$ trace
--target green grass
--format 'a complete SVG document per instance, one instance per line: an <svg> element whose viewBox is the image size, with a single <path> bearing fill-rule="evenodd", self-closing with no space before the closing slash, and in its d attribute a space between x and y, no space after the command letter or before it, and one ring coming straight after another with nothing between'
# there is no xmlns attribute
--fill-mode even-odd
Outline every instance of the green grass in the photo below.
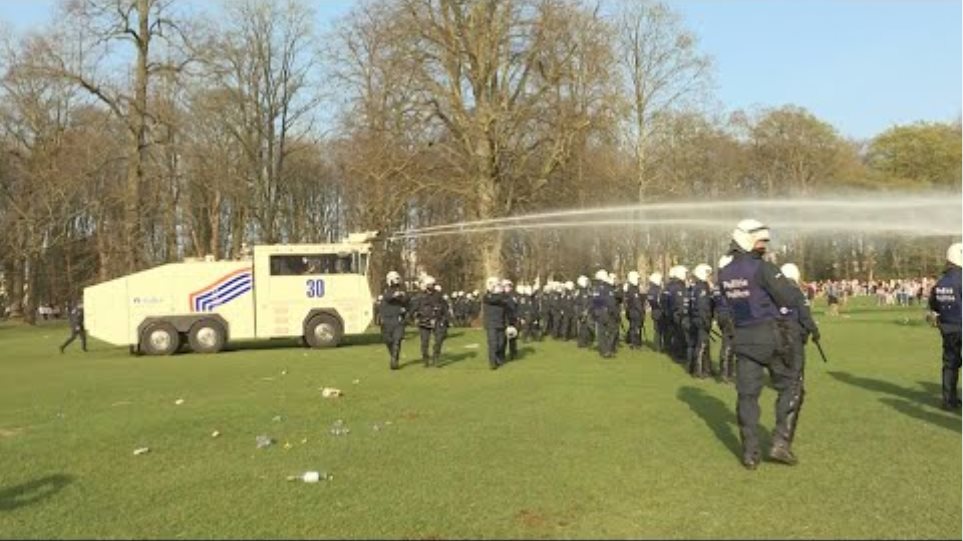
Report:
<svg viewBox="0 0 963 541"><path fill-rule="evenodd" d="M838 319L817 314L830 364L823 364L813 348L808 353L807 396L795 447L801 463L794 468L767 462L753 473L739 466L734 388L709 380L694 380L661 355L622 349L612 361L551 339L528 347L523 359L493 373L487 366L482 333L458 328L446 345L449 365L428 370L415 363L390 373L385 349L373 335L354 338L355 344L328 351L305 350L282 341L212 356L130 357L125 349L92 342L92 352L83 355L76 343L62 356L55 347L66 337L65 325L0 326L0 537L113 538L340 537L393 538L508 537L783 538L961 538L961 417L939 410L940 335L923 323L920 309L873 308L852 304ZM313 485L285 481L286 476L313 469L331 472L334 480ZM774 392L767 388L762 398L764 430L772 429ZM402 362L416 360L418 340L409 333ZM335 386L346 392L341 399L321 399L321 386ZM335 438L328 427L342 418L352 432ZM256 450L256 435L270 434L279 444ZM150 454L133 456L133 449L150 446Z"/></svg>

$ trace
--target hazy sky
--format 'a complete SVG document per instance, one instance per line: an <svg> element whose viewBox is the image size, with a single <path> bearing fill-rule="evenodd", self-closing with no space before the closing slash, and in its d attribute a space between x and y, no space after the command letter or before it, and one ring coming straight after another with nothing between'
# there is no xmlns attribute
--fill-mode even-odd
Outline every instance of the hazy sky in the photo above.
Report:
<svg viewBox="0 0 963 541"><path fill-rule="evenodd" d="M702 50L714 58L717 97L727 109L797 104L834 125L843 135L866 139L895 124L924 120L948 121L960 116L963 97L963 3L959 0L668 0L685 17L686 25L698 35ZM43 23L52 13L56 0L0 0L0 18L22 30ZM349 10L353 2L349 0L315 1L318 19L323 26ZM190 0L194 5L216 7L211 1Z"/></svg>

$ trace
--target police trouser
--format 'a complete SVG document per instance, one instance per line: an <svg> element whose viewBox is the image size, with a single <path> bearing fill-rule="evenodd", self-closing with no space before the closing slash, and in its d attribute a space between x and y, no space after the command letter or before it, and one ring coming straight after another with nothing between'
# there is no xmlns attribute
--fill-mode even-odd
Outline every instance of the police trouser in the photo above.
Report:
<svg viewBox="0 0 963 541"><path fill-rule="evenodd" d="M801 411L805 396L805 347L808 334L800 326L793 328L793 336L796 338L791 345L792 349L791 352L795 366L798 367L798 403L795 420L790 429L788 442L792 444L795 434L796 428L799 423L799 415Z"/></svg>
<svg viewBox="0 0 963 541"><path fill-rule="evenodd" d="M442 323L436 323L435 327L419 327L421 342L421 351L422 359L427 366L429 363L429 344L432 336L434 336L434 346L432 349L431 361L436 363L440 355L443 342L447 335L447 326Z"/></svg>
<svg viewBox="0 0 963 541"><path fill-rule="evenodd" d="M400 322L395 322L383 321L382 330L382 334L383 340L389 352L390 358L390 367L394 369L398 368L398 363L400 355L401 343L403 339L405 326Z"/></svg>
<svg viewBox="0 0 963 541"><path fill-rule="evenodd" d="M730 335L723 331L719 355L719 372L721 377L727 379L732 379L735 375L735 355L732 346L732 341Z"/></svg>
<svg viewBox="0 0 963 541"><path fill-rule="evenodd" d="M658 352L662 352L664 349L664 332L665 328L663 318L660 310L653 310L651 314L653 323L653 348Z"/></svg>
<svg viewBox="0 0 963 541"><path fill-rule="evenodd" d="M670 354L675 361L683 363L687 361L688 347L688 339L687 324L682 320L673 320L670 325Z"/></svg>
<svg viewBox="0 0 963 541"><path fill-rule="evenodd" d="M578 318L577 323L577 346L581 348L588 347L592 341L592 332L593 324L591 320L586 314Z"/></svg>
<svg viewBox="0 0 963 541"><path fill-rule="evenodd" d="M554 334L556 315L555 311L549 310L546 314L545 324L544 329L543 336L551 336Z"/></svg>
<svg viewBox="0 0 963 541"><path fill-rule="evenodd" d="M504 327L495 328L487 327L486 332L489 365L493 368L504 363L504 352L506 336Z"/></svg>
<svg viewBox="0 0 963 541"><path fill-rule="evenodd" d="M555 317L555 325L552 331L554 338L559 339L564 338L564 327L566 319L566 315L562 312L558 312Z"/></svg>
<svg viewBox="0 0 963 541"><path fill-rule="evenodd" d="M711 370L710 337L709 330L704 328L699 325L692 325L690 335L690 351L692 351L690 359L690 370L692 375L698 377L706 377L711 375Z"/></svg>
<svg viewBox="0 0 963 541"><path fill-rule="evenodd" d="M643 322L642 315L637 313L629 313L629 327L627 335L628 342L634 349L642 346L641 330Z"/></svg>
<svg viewBox="0 0 963 541"><path fill-rule="evenodd" d="M86 333L85 329L72 328L70 337L61 345L60 349L63 350L70 344L78 337L80 338L82 350L87 351Z"/></svg>
<svg viewBox="0 0 963 541"><path fill-rule="evenodd" d="M957 387L961 365L961 331L954 332L942 332L942 359L943 363L942 374L942 397L944 405L954 405L959 398L957 391Z"/></svg>
<svg viewBox="0 0 963 541"><path fill-rule="evenodd" d="M800 367L796 365L787 336L778 336L773 324L769 337L763 337L760 332L771 329L755 329L748 332L737 328L734 347L737 360L736 386L738 395L737 414L744 456L758 455L759 443L757 431L760 414L759 398L764 382L764 372L768 370L772 384L777 392L775 407L776 421L772 437L773 445L787 446L791 443L798 417L801 395ZM771 326L767 323L763 323L767 327Z"/></svg>
<svg viewBox="0 0 963 541"><path fill-rule="evenodd" d="M613 353L618 349L619 343L619 337L622 323L621 312L617 315L611 317L610 324L611 331L610 339L611 341L610 352Z"/></svg>
<svg viewBox="0 0 963 541"><path fill-rule="evenodd" d="M608 315L598 315L596 318L596 339L599 353L604 356L608 356L612 353L613 339L612 326L612 322Z"/></svg>

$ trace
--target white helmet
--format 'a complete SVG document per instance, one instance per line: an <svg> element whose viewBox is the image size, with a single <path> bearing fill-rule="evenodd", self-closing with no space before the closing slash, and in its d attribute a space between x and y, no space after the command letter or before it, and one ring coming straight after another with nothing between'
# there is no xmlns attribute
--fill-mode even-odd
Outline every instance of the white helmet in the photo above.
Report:
<svg viewBox="0 0 963 541"><path fill-rule="evenodd" d="M443 299L447 301L448 299L449 301L449 295L445 294L443 294Z"/></svg>
<svg viewBox="0 0 963 541"><path fill-rule="evenodd" d="M476 297L479 295L479 290L475 289L477 290L473 290L473 292L471 294Z"/></svg>
<svg viewBox="0 0 963 541"><path fill-rule="evenodd" d="M669 269L669 277L677 279L683 281L685 281L687 273L688 272L686 267L681 265L676 265Z"/></svg>
<svg viewBox="0 0 963 541"><path fill-rule="evenodd" d="M718 264L718 269L721 269L728 265L731 262L733 258L731 255L724 255L719 259Z"/></svg>
<svg viewBox="0 0 963 541"><path fill-rule="evenodd" d="M949 247L946 254L946 258L948 262L959 267L963 265L963 243L955 243Z"/></svg>
<svg viewBox="0 0 963 541"><path fill-rule="evenodd" d="M588 277L584 275L580 275L577 279L576 283L580 288L584 288L588 287L589 283L589 281Z"/></svg>
<svg viewBox="0 0 963 541"><path fill-rule="evenodd" d="M435 285L435 278L429 275L425 275L422 280L422 283L425 288L430 288Z"/></svg>
<svg viewBox="0 0 963 541"><path fill-rule="evenodd" d="M800 280L800 272L798 268L795 264L791 263L785 263L780 269L783 275L787 278L798 284Z"/></svg>
<svg viewBox="0 0 963 541"><path fill-rule="evenodd" d="M499 279L496 277L490 277L486 279L486 289L489 291L493 291L495 287L499 285ZM477 295L477 289L476 292Z"/></svg>
<svg viewBox="0 0 963 541"><path fill-rule="evenodd" d="M634 286L639 286L640 274L636 271L630 271L627 276L628 283Z"/></svg>
<svg viewBox="0 0 963 541"><path fill-rule="evenodd" d="M607 271L603 269L599 269L595 274L595 280L604 281L608 281L609 275Z"/></svg>
<svg viewBox="0 0 963 541"><path fill-rule="evenodd" d="M663 278L661 272L653 272L648 279L651 284L657 285L661 286Z"/></svg>
<svg viewBox="0 0 963 541"><path fill-rule="evenodd" d="M614 285L616 279L616 275L614 273L610 272L609 271L607 280L606 280L609 285Z"/></svg>
<svg viewBox="0 0 963 541"><path fill-rule="evenodd" d="M518 334L517 328L513 326L509 325L505 330L507 338L512 339L516 338Z"/></svg>
<svg viewBox="0 0 963 541"><path fill-rule="evenodd" d="M386 276L386 280L389 285L394 285L400 283L401 277L399 273L395 271L389 271Z"/></svg>
<svg viewBox="0 0 963 541"><path fill-rule="evenodd" d="M570 281L566 281L564 284L565 289L569 291L573 291L575 286L574 282Z"/></svg>
<svg viewBox="0 0 963 541"><path fill-rule="evenodd" d="M435 283L433 287L434 287L434 290L439 292L442 291L442 287L440 284L436 283Z"/></svg>
<svg viewBox="0 0 963 541"><path fill-rule="evenodd" d="M754 219L744 219L737 224L732 234L732 238L740 248L747 252L752 251L757 241L770 241L770 236L769 227Z"/></svg>
<svg viewBox="0 0 963 541"><path fill-rule="evenodd" d="M693 271L693 275L700 281L707 281L712 269L709 265L705 264L698 264Z"/></svg>

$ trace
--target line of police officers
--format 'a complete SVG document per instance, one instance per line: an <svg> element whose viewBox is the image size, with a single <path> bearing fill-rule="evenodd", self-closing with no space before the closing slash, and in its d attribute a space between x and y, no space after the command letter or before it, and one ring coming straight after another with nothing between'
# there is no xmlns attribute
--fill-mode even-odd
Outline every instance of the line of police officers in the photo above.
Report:
<svg viewBox="0 0 963 541"><path fill-rule="evenodd" d="M521 328L523 339L540 341L546 333L559 340L576 339L579 348L589 347L594 340L603 359L614 356L624 315L629 325L624 337L631 350L643 346L646 305L653 321L653 350L667 352L675 361L686 364L692 377L705 378L712 374L710 347L714 319L721 332L719 374L725 382L735 380L737 392L737 414L742 444L742 465L753 470L761 463L758 434L759 398L767 371L776 391L775 424L768 454L771 459L791 465L798 461L791 449L804 397L805 346L809 339L819 343L820 331L811 317L809 303L799 286L799 269L790 263L780 269L764 258L770 238L769 228L756 220L742 220L734 229L728 253L719 260L716 284L710 284L711 267L702 263L693 269L691 285L686 283L687 269L681 265L670 268L665 285L659 272L650 275L648 288L641 290L639 273L631 271L621 289L615 285L615 276L602 269L596 272L592 283L583 275L575 282L549 282L543 287L521 285L516 292L511 281L490 277L481 300L490 369L496 369L517 356L517 339ZM960 367L960 276L961 244L954 244L947 253L948 270L933 289L929 305L938 317L943 339L943 407L960 408L956 389ZM397 273L391 271L380 307L383 335L391 356L391 367L396 370L408 301ZM448 322L442 314L450 313L444 298L426 281L426 290L412 306L422 332L422 357L428 367L427 342L433 331L436 339L432 362L437 363Z"/></svg>

